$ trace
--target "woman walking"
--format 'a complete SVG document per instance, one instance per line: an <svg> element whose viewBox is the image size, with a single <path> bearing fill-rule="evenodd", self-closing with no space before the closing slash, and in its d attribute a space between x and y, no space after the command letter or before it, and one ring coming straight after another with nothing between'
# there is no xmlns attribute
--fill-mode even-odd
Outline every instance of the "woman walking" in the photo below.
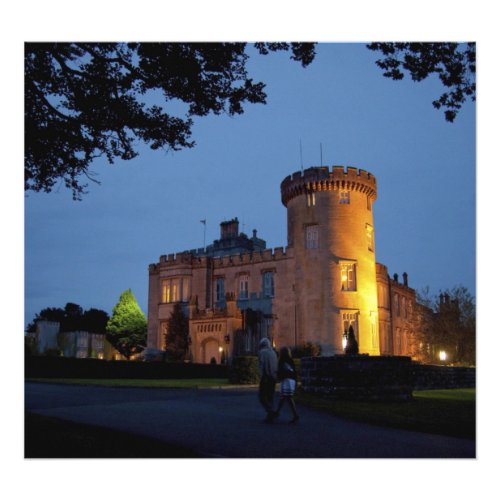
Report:
<svg viewBox="0 0 500 500"><path fill-rule="evenodd" d="M295 404L293 397L294 397L297 379L297 374L291 354L290 349L286 347L280 349L278 365L278 379L281 383L280 390L280 398L278 407L276 413L278 415L286 401L288 402L293 414L293 419L288 423L296 423L299 419Z"/></svg>

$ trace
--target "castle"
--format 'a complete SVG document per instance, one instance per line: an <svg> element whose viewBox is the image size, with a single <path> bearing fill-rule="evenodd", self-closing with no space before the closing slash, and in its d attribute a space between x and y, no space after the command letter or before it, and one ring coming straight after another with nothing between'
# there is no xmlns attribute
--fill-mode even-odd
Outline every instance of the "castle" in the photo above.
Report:
<svg viewBox="0 0 500 500"><path fill-rule="evenodd" d="M201 363L220 362L237 355L255 354L260 338L267 336L276 348L300 346L306 343L319 344L323 355L339 354L343 352L347 330L352 326L359 346L359 353L376 354L412 355L415 351L412 341L426 311L416 301L414 290L408 286L408 276L404 272L402 284L396 275L390 279L386 266L375 261L375 231L372 208L377 196L376 177L362 169L335 167L312 167L285 178L281 184L281 200L287 211L287 228L288 240L286 248L267 249L265 241L257 237L257 230L251 237L239 232L239 219L221 222L220 238L205 248L161 256L159 262L149 265L148 332L148 349L164 349L168 320L176 303L180 303L189 321L189 356L192 361Z"/></svg>

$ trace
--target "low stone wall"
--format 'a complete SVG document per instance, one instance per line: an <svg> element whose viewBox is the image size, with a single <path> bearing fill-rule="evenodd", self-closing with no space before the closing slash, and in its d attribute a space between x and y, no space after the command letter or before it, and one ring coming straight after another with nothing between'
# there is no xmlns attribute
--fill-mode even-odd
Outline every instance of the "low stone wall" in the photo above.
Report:
<svg viewBox="0 0 500 500"><path fill-rule="evenodd" d="M476 384L476 368L443 366L437 365L428 365L414 364L412 369L414 381L414 387L416 390L435 389L474 388Z"/></svg>
<svg viewBox="0 0 500 500"><path fill-rule="evenodd" d="M367 400L406 401L412 399L412 392L414 383L411 358L400 356L369 356L365 355L347 356L342 356L301 358L301 369L302 389L306 392L327 394L339 399Z"/></svg>

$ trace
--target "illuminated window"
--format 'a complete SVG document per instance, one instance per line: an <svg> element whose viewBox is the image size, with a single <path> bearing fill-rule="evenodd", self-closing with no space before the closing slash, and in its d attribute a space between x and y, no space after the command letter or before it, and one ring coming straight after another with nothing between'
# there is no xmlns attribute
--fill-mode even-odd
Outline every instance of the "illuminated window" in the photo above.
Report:
<svg viewBox="0 0 500 500"><path fill-rule="evenodd" d="M342 204L350 204L350 191L345 190L341 190L339 193L339 203Z"/></svg>
<svg viewBox="0 0 500 500"><path fill-rule="evenodd" d="M216 279L215 288L215 299L217 303L221 303L224 302L225 298L224 278L220 277Z"/></svg>
<svg viewBox="0 0 500 500"><path fill-rule="evenodd" d="M240 276L239 285L239 298L242 299L248 299L249 295L248 291L249 289L249 276L247 275L242 275Z"/></svg>
<svg viewBox="0 0 500 500"><path fill-rule="evenodd" d="M343 332L346 333L349 331L349 327L352 326L354 333L356 339L358 339L358 312L342 312L342 324Z"/></svg>
<svg viewBox="0 0 500 500"><path fill-rule="evenodd" d="M272 272L264 272L263 275L263 291L264 297L274 297L274 273Z"/></svg>
<svg viewBox="0 0 500 500"><path fill-rule="evenodd" d="M181 301L186 302L189 300L190 286L190 281L188 277L184 278L175 278L164 280L162 283L162 302L165 303L177 302Z"/></svg>
<svg viewBox="0 0 500 500"><path fill-rule="evenodd" d="M370 224L366 224L366 233L368 250L373 252L374 250L374 239L373 228Z"/></svg>
<svg viewBox="0 0 500 500"><path fill-rule="evenodd" d="M317 225L311 225L306 227L306 249L318 249L319 247L319 226Z"/></svg>
<svg viewBox="0 0 500 500"><path fill-rule="evenodd" d="M307 207L310 207L315 206L315 193L313 192L306 194L307 203Z"/></svg>
<svg viewBox="0 0 500 500"><path fill-rule="evenodd" d="M341 289L344 291L356 291L356 263L341 263Z"/></svg>

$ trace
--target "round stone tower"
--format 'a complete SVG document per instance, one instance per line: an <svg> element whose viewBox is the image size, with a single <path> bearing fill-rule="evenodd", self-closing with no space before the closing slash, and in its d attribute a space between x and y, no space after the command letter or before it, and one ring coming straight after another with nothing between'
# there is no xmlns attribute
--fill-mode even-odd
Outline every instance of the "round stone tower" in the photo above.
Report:
<svg viewBox="0 0 500 500"><path fill-rule="evenodd" d="M350 167L335 167L313 167L285 178L281 184L282 201L287 209L288 227L288 245L294 248L295 262L295 322L297 343L310 342L321 344L323 355L343 353L343 335L352 325L358 342L360 353L380 354L379 344L374 233L372 205L376 198L376 179L370 173Z"/></svg>

